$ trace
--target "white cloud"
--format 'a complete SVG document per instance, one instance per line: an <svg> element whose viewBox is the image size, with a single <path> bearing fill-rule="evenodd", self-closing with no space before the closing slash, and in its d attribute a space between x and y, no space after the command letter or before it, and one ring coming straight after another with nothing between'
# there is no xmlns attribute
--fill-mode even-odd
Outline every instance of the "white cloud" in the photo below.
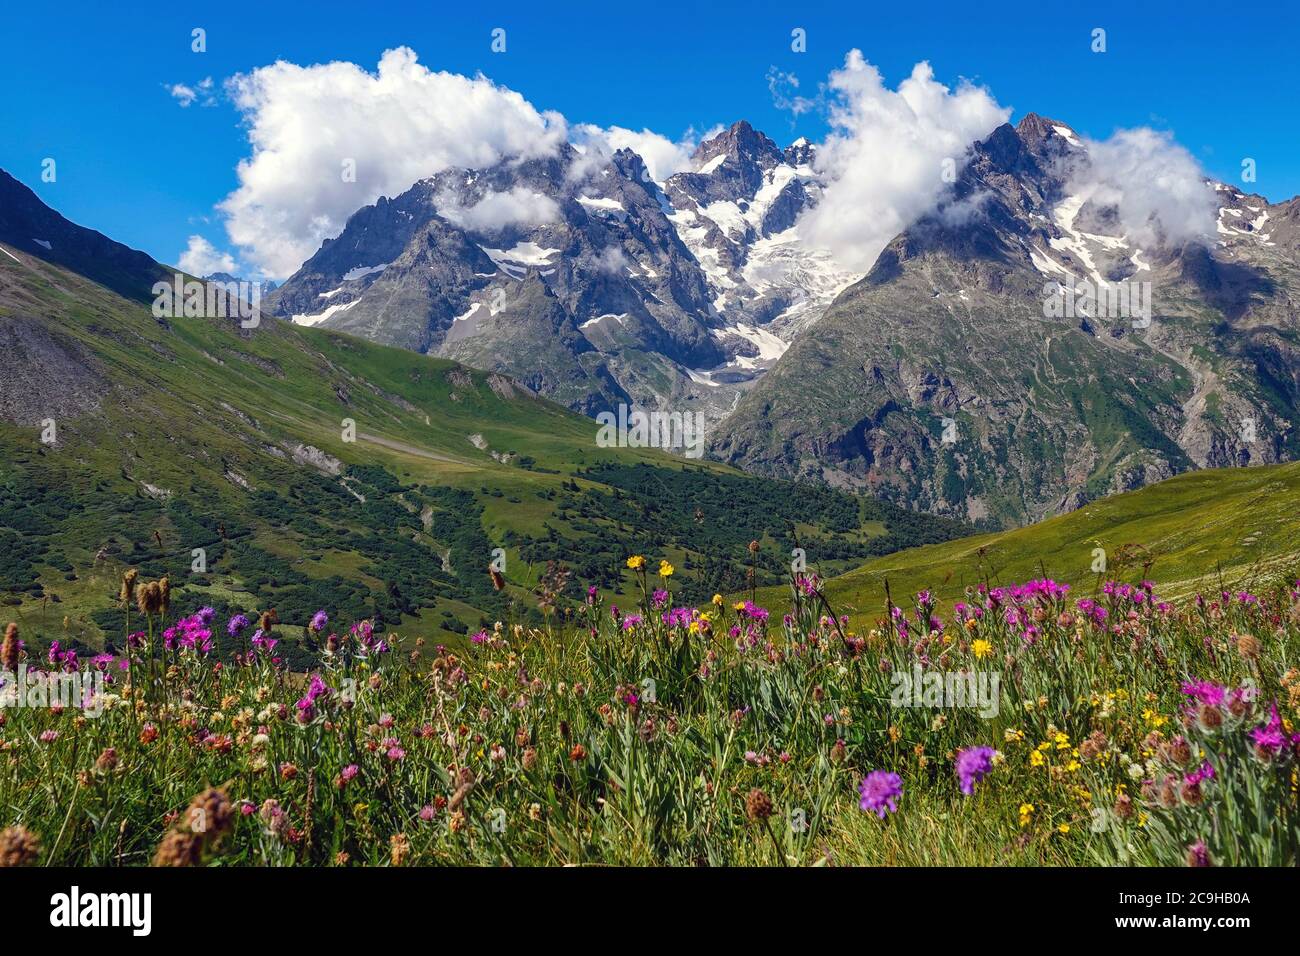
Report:
<svg viewBox="0 0 1300 956"><path fill-rule="evenodd" d="M459 207L450 193L441 194L436 201L439 213L451 222L471 230L493 232L511 225L539 225L557 221L560 217L559 205L548 196L520 187L516 187L506 192L489 191L473 206Z"/></svg>
<svg viewBox="0 0 1300 956"><path fill-rule="evenodd" d="M1172 140L1172 135L1145 127L1119 131L1104 141L1086 140L1087 159L1076 164L1069 176L1070 192L1104 206L1113 206L1126 233L1136 243L1150 247L1165 242L1176 243L1208 238L1214 234L1218 202L1206 182L1205 173L1190 153Z"/></svg>
<svg viewBox="0 0 1300 956"><path fill-rule="evenodd" d="M188 239L188 247L180 254L177 264L181 270L195 276L202 277L219 272L234 274L237 270L236 262L230 254L217 249L206 239L199 235L191 235Z"/></svg>
<svg viewBox="0 0 1300 956"><path fill-rule="evenodd" d="M816 97L805 97L796 92L801 85L797 75L779 70L776 66L771 66L767 75L767 81L774 105L777 109L789 111L795 116L814 110L822 104L825 90L821 89Z"/></svg>
<svg viewBox="0 0 1300 956"><path fill-rule="evenodd" d="M700 141L690 130L677 142L648 129L637 131L617 126L604 128L590 124L579 124L572 129L574 143L589 156L603 158L622 148L630 149L642 158L652 179L660 183L675 173L692 168L691 156Z"/></svg>
<svg viewBox="0 0 1300 956"><path fill-rule="evenodd" d="M605 248L595 262L595 267L598 272L610 274L620 274L632 268L632 262L620 247L610 246Z"/></svg>
<svg viewBox="0 0 1300 956"><path fill-rule="evenodd" d="M179 104L183 108L187 108L196 102L205 107L216 106L216 98L214 94L214 80L210 77L206 77L193 87L182 83L173 84L167 87L169 93Z"/></svg>
<svg viewBox="0 0 1300 956"><path fill-rule="evenodd" d="M169 87L169 92L179 103L182 108L189 107L195 100L198 94L192 87L179 83Z"/></svg>
<svg viewBox="0 0 1300 956"><path fill-rule="evenodd" d="M512 156L531 157L553 154L566 135L566 124L560 114L538 111L520 95L479 76L472 78L425 68L409 47L385 51L374 73L346 61L304 66L281 61L232 78L226 90L246 120L252 156L238 164L239 187L220 204L232 242L241 248L244 259L266 276L283 279L314 253L324 239L338 235L350 214L382 195L397 195L415 182L454 165L480 169ZM355 182L344 181L344 162L355 163Z"/></svg>
<svg viewBox="0 0 1300 956"><path fill-rule="evenodd" d="M964 81L953 90L935 81L929 63L919 63L895 91L886 87L877 68L866 62L859 50L851 50L842 69L832 72L827 88L831 134L818 150L816 165L827 184L822 201L799 220L798 228L803 238L813 246L827 249L843 267L865 273L891 238L938 205L950 188L942 173L946 158L963 166L970 146L1007 120L1011 110L998 104L989 91Z"/></svg>

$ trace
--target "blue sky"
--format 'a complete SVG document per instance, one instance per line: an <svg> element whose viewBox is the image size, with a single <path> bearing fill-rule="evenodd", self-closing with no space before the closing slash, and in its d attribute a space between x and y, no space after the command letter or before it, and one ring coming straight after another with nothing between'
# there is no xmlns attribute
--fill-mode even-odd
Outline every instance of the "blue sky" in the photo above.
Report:
<svg viewBox="0 0 1300 956"><path fill-rule="evenodd" d="M524 95L538 110L559 110L569 121L652 129L671 137L745 117L783 144L802 134L817 141L826 133L825 117L813 112L796 117L775 107L765 78L772 67L797 75L809 96L854 46L895 86L919 60L929 60L939 81L951 85L963 77L984 85L1017 119L1027 111L1045 113L1099 139L1119 128L1146 125L1171 131L1211 174L1277 201L1300 193L1300 153L1294 106L1300 71L1294 48L1300 26L1295 4L1123 3L1016 3L799 4L748 2L520 4L350 3L197 5L134 3L129 11L98 3L9 5L0 42L0 81L5 91L0 164L66 216L173 263L192 233L229 248L215 204L237 187L236 166L251 151L237 111L220 95L215 106L182 109L166 88L211 77L216 81L283 59L303 65L345 59L373 71L382 51L405 44L431 69L485 76ZM493 54L490 33L496 26L507 30L507 52ZM1240 183L1242 158L1257 162L1258 182ZM207 31L207 53L191 52L191 29ZM1090 52L1091 30L1106 29L1107 52ZM40 181L43 158L57 159L57 182ZM791 51L793 28L806 29L807 53Z"/></svg>

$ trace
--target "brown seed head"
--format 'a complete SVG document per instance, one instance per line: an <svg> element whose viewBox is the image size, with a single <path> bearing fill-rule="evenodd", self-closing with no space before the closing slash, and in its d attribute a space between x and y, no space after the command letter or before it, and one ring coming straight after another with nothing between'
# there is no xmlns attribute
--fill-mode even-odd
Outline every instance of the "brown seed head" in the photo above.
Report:
<svg viewBox="0 0 1300 956"><path fill-rule="evenodd" d="M0 667L11 672L17 672L21 656L21 647L18 635L18 626L12 622L7 625L2 644L0 644Z"/></svg>
<svg viewBox="0 0 1300 956"><path fill-rule="evenodd" d="M159 582L155 581L146 584L138 590L136 594L137 606L141 614L148 616L156 614L161 610L162 602L162 591Z"/></svg>
<svg viewBox="0 0 1300 956"><path fill-rule="evenodd" d="M40 848L40 842L37 836L21 825L13 825L0 832L0 867L14 867L30 865L38 859Z"/></svg>
<svg viewBox="0 0 1300 956"><path fill-rule="evenodd" d="M135 569L128 569L123 575L122 583L120 593L120 599L124 604L128 604L135 599L135 585L139 572Z"/></svg>
<svg viewBox="0 0 1300 956"><path fill-rule="evenodd" d="M1254 660L1258 658L1261 652L1261 645L1259 640L1251 635L1238 635L1236 638L1236 647L1239 654L1243 659L1250 660Z"/></svg>
<svg viewBox="0 0 1300 956"><path fill-rule="evenodd" d="M748 793L745 803L747 817L755 821L765 821L773 814L774 808L770 797L762 790L755 788Z"/></svg>

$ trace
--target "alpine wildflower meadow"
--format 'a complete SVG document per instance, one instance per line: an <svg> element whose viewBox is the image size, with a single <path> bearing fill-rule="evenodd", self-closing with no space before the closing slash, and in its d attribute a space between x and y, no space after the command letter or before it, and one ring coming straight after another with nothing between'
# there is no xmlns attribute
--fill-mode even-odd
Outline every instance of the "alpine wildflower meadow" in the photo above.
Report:
<svg viewBox="0 0 1300 956"><path fill-rule="evenodd" d="M619 605L590 590L566 599L562 579L541 590L542 624L500 621L454 648L377 632L370 621L337 621L326 608L295 625L250 608L220 620L212 608L177 609L167 578L147 582L128 569L118 597L125 631L99 655L26 643L17 623L8 625L1 648L0 863L98 866L727 865L1030 865L1295 866L1300 852L1300 582L1165 602L1152 582L1102 582L1085 597L1050 579L973 587L947 611L924 591L861 630L829 605L816 574L791 574L788 611L773 612L740 595L691 606L674 595L672 563L630 555L638 597ZM958 707L931 688L993 668L1000 674L995 708ZM920 707L891 695L897 674L921 673ZM75 673L86 690L81 700L56 700L53 690ZM306 654L290 664L281 645L291 631Z"/></svg>

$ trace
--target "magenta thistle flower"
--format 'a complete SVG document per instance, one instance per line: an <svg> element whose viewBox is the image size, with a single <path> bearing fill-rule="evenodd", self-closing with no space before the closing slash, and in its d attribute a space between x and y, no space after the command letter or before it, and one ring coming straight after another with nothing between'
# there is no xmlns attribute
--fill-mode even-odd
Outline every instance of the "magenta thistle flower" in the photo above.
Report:
<svg viewBox="0 0 1300 956"><path fill-rule="evenodd" d="M897 800L902 794L901 778L898 774L881 770L874 770L861 780L859 788L860 796L860 808L865 811L874 812L883 820L886 815L897 811Z"/></svg>
<svg viewBox="0 0 1300 956"><path fill-rule="evenodd" d="M1227 692L1226 688L1209 681L1203 681L1187 682L1183 684L1182 691L1185 695L1204 705L1215 707L1222 705Z"/></svg>
<svg viewBox="0 0 1300 956"><path fill-rule="evenodd" d="M1288 742L1287 737L1283 730L1279 713L1275 701L1270 707L1270 718L1264 726L1253 729L1250 733L1250 737L1259 753L1272 757L1277 756L1285 747Z"/></svg>
<svg viewBox="0 0 1300 956"><path fill-rule="evenodd" d="M972 795L975 784L982 781L991 770L993 757L996 752L994 748L987 746L976 746L959 752L955 762L955 771L959 779L961 792L966 795Z"/></svg>

